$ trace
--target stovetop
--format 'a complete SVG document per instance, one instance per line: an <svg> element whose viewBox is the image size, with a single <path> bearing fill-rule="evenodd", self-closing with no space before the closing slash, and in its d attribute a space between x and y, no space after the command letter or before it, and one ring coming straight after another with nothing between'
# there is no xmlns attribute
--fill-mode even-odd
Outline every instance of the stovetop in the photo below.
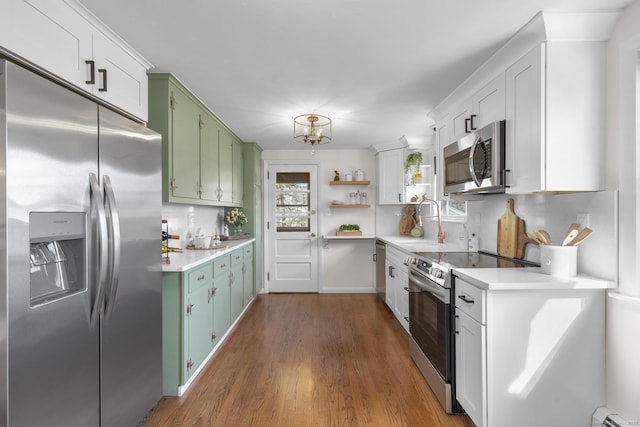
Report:
<svg viewBox="0 0 640 427"><path fill-rule="evenodd" d="M517 260L501 257L497 255L484 252L419 252L414 254L420 258L424 258L440 265L446 268L508 268L531 267L537 267L538 265L532 262L521 260Z"/></svg>
<svg viewBox="0 0 640 427"><path fill-rule="evenodd" d="M406 264L412 269L427 277L437 284L446 288L451 288L451 283L450 270L453 268L511 268L538 267L539 265L532 262L501 257L497 255L485 252L417 252L408 258Z"/></svg>

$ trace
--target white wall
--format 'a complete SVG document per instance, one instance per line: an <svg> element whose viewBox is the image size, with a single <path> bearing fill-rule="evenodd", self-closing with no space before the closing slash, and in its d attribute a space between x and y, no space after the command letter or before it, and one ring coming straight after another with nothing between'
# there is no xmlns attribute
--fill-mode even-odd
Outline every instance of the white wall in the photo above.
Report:
<svg viewBox="0 0 640 427"><path fill-rule="evenodd" d="M319 148L312 155L309 149L275 150L265 150L262 154L263 161L276 160L290 160L294 162L314 161L318 163L319 235L334 235L339 225L357 223L365 235L375 235L375 206L377 199L377 181L375 156L368 150L350 150L330 149L324 146ZM332 241L322 244L322 239L318 239L319 249L319 292L331 293L362 293L375 292L373 254L375 250L374 240L355 241L357 240ZM365 173L365 179L373 182L369 187L330 186L328 182L334 178L334 170L338 170L343 178L346 173L352 173L357 169L362 169ZM332 200L347 200L349 192L366 191L370 209L329 209ZM265 242L268 237L266 229Z"/></svg>
<svg viewBox="0 0 640 427"><path fill-rule="evenodd" d="M639 264L638 213L639 168L638 151L638 113L637 100L638 94L637 73L640 45L640 1L636 0L627 9L617 25L608 46L607 126L608 180L610 188L619 188L620 207L619 264L619 293L612 292L607 300L607 406L618 413L630 422L640 422L640 297L640 280L637 269Z"/></svg>

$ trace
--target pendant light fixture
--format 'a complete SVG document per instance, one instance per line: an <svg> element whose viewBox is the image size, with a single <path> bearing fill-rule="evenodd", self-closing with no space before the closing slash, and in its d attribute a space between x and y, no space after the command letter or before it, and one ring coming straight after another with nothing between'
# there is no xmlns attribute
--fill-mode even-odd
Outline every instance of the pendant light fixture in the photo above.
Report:
<svg viewBox="0 0 640 427"><path fill-rule="evenodd" d="M316 114L303 114L294 117L294 140L299 143L310 144L312 153L315 153L315 146L317 145L329 143L332 139L332 120L327 116Z"/></svg>

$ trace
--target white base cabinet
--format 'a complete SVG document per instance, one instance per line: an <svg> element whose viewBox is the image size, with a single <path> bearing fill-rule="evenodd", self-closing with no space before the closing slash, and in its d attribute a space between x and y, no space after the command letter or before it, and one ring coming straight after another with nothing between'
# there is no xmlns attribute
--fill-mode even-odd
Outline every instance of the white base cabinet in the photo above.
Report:
<svg viewBox="0 0 640 427"><path fill-rule="evenodd" d="M589 426L594 409L605 404L604 313L606 292L602 289L528 290L483 290L456 276L454 281L455 293L455 321L456 398L478 427Z"/></svg>
<svg viewBox="0 0 640 427"><path fill-rule="evenodd" d="M409 291L408 268L403 264L408 255L387 245L385 266L386 272L386 296L385 301L402 327L409 333Z"/></svg>

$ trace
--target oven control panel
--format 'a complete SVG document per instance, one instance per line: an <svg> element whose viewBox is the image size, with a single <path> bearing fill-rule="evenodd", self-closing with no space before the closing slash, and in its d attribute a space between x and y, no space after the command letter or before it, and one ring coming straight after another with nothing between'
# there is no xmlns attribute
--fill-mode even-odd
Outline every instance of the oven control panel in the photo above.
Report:
<svg viewBox="0 0 640 427"><path fill-rule="evenodd" d="M446 284L449 272L449 269L429 260L418 257L411 256L406 260L406 264L413 270L416 271L422 275L427 277L441 286L447 287Z"/></svg>

